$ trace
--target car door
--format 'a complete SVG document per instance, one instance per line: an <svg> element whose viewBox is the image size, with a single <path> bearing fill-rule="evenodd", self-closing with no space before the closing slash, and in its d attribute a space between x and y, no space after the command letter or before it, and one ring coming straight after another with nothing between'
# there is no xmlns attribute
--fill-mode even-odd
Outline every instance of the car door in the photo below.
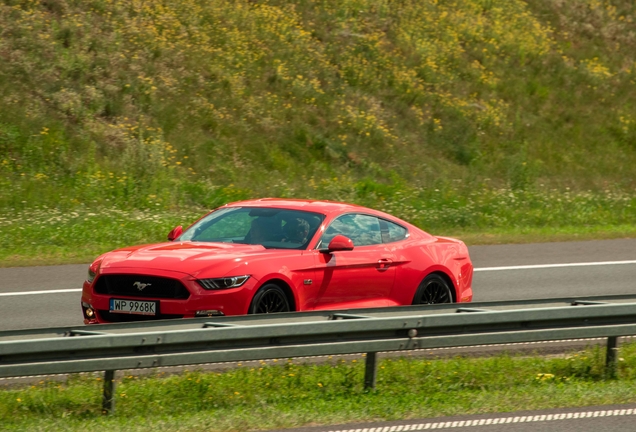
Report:
<svg viewBox="0 0 636 432"><path fill-rule="evenodd" d="M316 281L319 285L316 308L327 308L331 305L346 303L360 303L360 306L373 306L372 301L389 298L393 285L395 276L395 268L392 264L394 256L390 249L383 245L379 219L374 216L364 214L353 213L343 215L334 220L325 231L319 243L318 248L326 248L332 238L339 234L349 237L354 243L354 250L327 253L316 250Z"/></svg>

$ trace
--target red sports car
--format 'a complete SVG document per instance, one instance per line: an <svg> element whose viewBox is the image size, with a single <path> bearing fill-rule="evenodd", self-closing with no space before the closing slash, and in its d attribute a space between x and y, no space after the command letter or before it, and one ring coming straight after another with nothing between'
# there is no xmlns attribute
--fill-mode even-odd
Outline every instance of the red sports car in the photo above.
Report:
<svg viewBox="0 0 636 432"><path fill-rule="evenodd" d="M382 212L351 204L323 201L272 199L261 199L228 204L210 212L185 230L178 226L168 236L169 242L124 248L101 255L90 265L81 300L85 324L125 321L333 309L344 309L471 301L473 268L466 245L459 240L433 236L406 222Z"/></svg>

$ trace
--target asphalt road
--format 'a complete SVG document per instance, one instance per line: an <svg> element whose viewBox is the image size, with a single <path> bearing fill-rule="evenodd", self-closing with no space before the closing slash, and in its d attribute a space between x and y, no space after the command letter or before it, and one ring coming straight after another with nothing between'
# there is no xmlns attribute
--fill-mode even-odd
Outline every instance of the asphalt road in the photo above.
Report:
<svg viewBox="0 0 636 432"><path fill-rule="evenodd" d="M474 301L487 301L609 294L627 294L636 292L636 239L621 239L617 240L510 245L476 246L468 248L476 270L473 283ZM14 268L0 268L0 331L15 329L83 325L80 308L80 290L87 271L87 265L76 265Z"/></svg>

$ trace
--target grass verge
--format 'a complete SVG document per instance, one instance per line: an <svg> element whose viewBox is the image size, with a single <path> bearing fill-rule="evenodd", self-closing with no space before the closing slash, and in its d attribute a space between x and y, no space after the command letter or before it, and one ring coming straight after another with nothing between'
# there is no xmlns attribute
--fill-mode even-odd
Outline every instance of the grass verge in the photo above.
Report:
<svg viewBox="0 0 636 432"><path fill-rule="evenodd" d="M608 191L601 193L546 190L518 191L509 189L468 191L451 188L430 190L399 185L382 189L376 184L366 183L354 194L334 194L331 198L342 201L356 203L381 210L406 220L433 234L460 238L470 245L602 239L636 237L636 199L633 195L615 191ZM114 205L110 207L92 206L15 208L0 210L0 267L76 263L87 263L106 251L130 245L165 241L168 232L177 225L187 226L207 212L208 208L196 206L167 209L157 203L143 209L132 209Z"/></svg>
<svg viewBox="0 0 636 432"><path fill-rule="evenodd" d="M196 371L178 375L142 377L126 376L116 384L117 407L114 416L104 416L100 413L102 380L93 376L72 377L67 383L43 382L29 387L0 390L0 423L6 431L107 429L114 431L233 431L262 430L324 424L337 424L379 420L427 418L440 416L636 402L636 343L621 345L617 378L607 378L604 367L605 351L598 346L560 357L528 357L503 354L487 358L416 359L412 358L386 359L379 363L377 390L367 391L363 389L364 362L339 360L329 364L308 365L287 360L278 365L261 363L260 367L242 367L222 373Z"/></svg>

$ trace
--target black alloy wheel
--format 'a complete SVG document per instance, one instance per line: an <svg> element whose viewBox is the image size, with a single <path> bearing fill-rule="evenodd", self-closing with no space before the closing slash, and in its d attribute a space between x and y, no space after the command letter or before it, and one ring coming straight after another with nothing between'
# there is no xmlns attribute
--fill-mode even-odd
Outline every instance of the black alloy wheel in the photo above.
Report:
<svg viewBox="0 0 636 432"><path fill-rule="evenodd" d="M430 274L422 282L419 287L413 302L413 304L428 304L453 303L453 297L450 289L444 278L437 274Z"/></svg>
<svg viewBox="0 0 636 432"><path fill-rule="evenodd" d="M249 309L250 314L278 313L291 311L290 305L287 297L284 292L279 286L272 284L267 284L260 289L256 294Z"/></svg>

